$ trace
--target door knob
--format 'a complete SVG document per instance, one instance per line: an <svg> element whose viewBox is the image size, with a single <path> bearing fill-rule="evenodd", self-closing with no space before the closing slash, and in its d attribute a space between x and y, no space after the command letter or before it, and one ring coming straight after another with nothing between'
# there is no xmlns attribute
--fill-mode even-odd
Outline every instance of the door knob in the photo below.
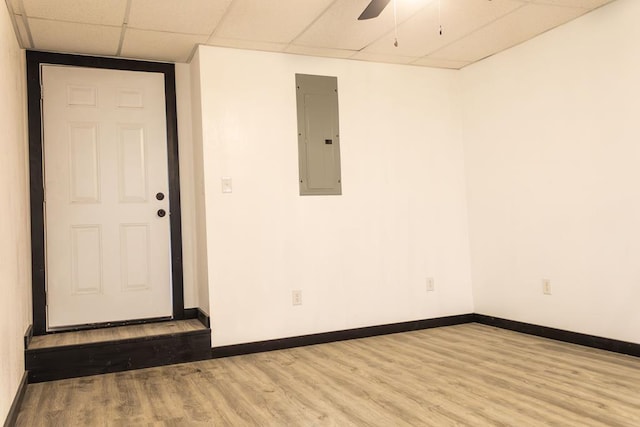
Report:
<svg viewBox="0 0 640 427"><path fill-rule="evenodd" d="M166 215L166 211L164 209L160 209L157 211L157 215L162 218L163 217Z"/></svg>
<svg viewBox="0 0 640 427"><path fill-rule="evenodd" d="M162 192L158 192L155 197L156 197L157 200L163 200L165 196L164 195Z"/></svg>

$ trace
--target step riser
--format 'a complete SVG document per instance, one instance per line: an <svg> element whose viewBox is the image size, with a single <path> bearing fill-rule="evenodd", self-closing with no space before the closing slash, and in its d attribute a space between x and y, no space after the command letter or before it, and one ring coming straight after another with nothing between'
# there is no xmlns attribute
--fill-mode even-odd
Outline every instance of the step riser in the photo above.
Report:
<svg viewBox="0 0 640 427"><path fill-rule="evenodd" d="M101 374L209 359L211 355L211 333L210 329L167 335L57 347L25 350L25 363L29 376L29 383L35 383L39 382Z"/></svg>

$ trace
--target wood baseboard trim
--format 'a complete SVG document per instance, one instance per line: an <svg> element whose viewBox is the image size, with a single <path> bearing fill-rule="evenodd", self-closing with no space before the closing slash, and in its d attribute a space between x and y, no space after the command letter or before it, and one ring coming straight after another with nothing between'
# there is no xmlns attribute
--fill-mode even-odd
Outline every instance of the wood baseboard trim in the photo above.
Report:
<svg viewBox="0 0 640 427"><path fill-rule="evenodd" d="M24 349L26 350L28 347L33 337L33 326L31 325L29 325L24 335Z"/></svg>
<svg viewBox="0 0 640 427"><path fill-rule="evenodd" d="M633 343L563 330L515 321L476 313L436 318L352 329L248 343L216 347L212 348L212 358L219 358L298 347L374 336L447 326L474 322L486 325L579 345L633 356L640 357L640 344Z"/></svg>
<svg viewBox="0 0 640 427"><path fill-rule="evenodd" d="M210 328L210 317L199 308L186 308L184 311L184 319L198 319L205 327Z"/></svg>
<svg viewBox="0 0 640 427"><path fill-rule="evenodd" d="M198 308L185 308L183 314L183 319L196 319L197 317Z"/></svg>
<svg viewBox="0 0 640 427"><path fill-rule="evenodd" d="M576 344L584 346L628 355L638 357L640 357L640 344L622 341L564 330L547 327L480 314L473 314L474 322L486 325L551 339L568 343Z"/></svg>
<svg viewBox="0 0 640 427"><path fill-rule="evenodd" d="M263 341L216 347L212 348L212 358L219 358L277 350L354 339L425 329L468 323L473 322L473 314L458 315L429 319L374 326L307 335L299 336Z"/></svg>
<svg viewBox="0 0 640 427"><path fill-rule="evenodd" d="M197 318L205 327L210 328L210 317L205 313L199 309L198 308L197 317Z"/></svg>
<svg viewBox="0 0 640 427"><path fill-rule="evenodd" d="M5 421L3 425L5 427L12 427L16 425L19 412L21 408L24 397L28 383L28 372L24 372L24 373L13 401L8 413Z"/></svg>

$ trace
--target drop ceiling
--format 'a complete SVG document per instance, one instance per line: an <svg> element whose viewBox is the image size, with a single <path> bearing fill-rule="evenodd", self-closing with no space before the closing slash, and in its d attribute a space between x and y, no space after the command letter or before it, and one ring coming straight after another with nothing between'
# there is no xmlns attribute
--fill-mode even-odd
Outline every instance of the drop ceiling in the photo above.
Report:
<svg viewBox="0 0 640 427"><path fill-rule="evenodd" d="M176 62L188 62L198 44L360 60L458 69L516 45L576 18L614 0L392 0L379 17L364 22L356 19L371 0L38 0L6 0L21 47L28 49ZM397 36L398 46L393 46Z"/></svg>

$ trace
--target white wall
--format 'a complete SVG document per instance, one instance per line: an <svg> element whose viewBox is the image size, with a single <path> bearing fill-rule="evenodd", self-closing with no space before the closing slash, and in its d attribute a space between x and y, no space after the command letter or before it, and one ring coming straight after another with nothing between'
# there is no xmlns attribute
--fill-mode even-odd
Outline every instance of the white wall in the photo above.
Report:
<svg viewBox="0 0 640 427"><path fill-rule="evenodd" d="M464 171L455 72L420 68L207 47L200 47L199 56L192 66L199 72L200 84L210 301L214 346L246 342L472 312ZM341 140L343 196L298 196L298 177L295 73L338 76ZM233 194L221 194L220 177L233 177ZM292 307L291 290L302 289L303 305ZM425 282L427 276L435 277L436 291L427 294Z"/></svg>
<svg viewBox="0 0 640 427"><path fill-rule="evenodd" d="M198 307L206 314L210 314L209 303L209 287L207 245L207 230L205 201L204 178L203 139L203 127L200 64L198 51L196 52L190 66L191 115L192 121L192 135L191 142L192 168L189 172L192 177L193 189L193 202L195 209L193 223L195 235L194 246L194 277L197 290Z"/></svg>
<svg viewBox="0 0 640 427"><path fill-rule="evenodd" d="M185 308L200 308L203 312L208 313L209 309L205 214L204 203L202 145L202 134L198 64L197 54L191 64L175 64L176 70L176 87L180 169L181 200L184 300Z"/></svg>
<svg viewBox="0 0 640 427"><path fill-rule="evenodd" d="M640 343L640 102L640 25L640 0L619 0L577 20L510 50L463 70L461 91L464 109L464 135L470 221L471 253L476 312L584 333ZM544 277L551 280L552 296L542 296L541 281Z"/></svg>
<svg viewBox="0 0 640 427"><path fill-rule="evenodd" d="M182 233L184 303L186 308L197 307L198 303L196 283L196 248L195 217L196 213L193 177L193 152L192 135L190 67L186 64L175 64L176 80L176 103L178 126L180 185Z"/></svg>
<svg viewBox="0 0 640 427"><path fill-rule="evenodd" d="M191 111L192 104L191 93L191 67L187 64L175 64L176 78L176 102L178 126L180 185L182 230L183 277L184 293L184 304L185 308L199 307L197 271L198 267L197 232L197 214L195 192L194 162L195 158L193 144L193 125Z"/></svg>
<svg viewBox="0 0 640 427"><path fill-rule="evenodd" d="M31 322L30 269L30 237L28 229L29 217L27 167L27 146L25 138L25 99L26 95L25 82L24 53L18 46L6 7L0 5L0 190L0 200L2 200L2 213L0 217L0 388L0 421L5 419L14 398L24 371L23 342L24 333Z"/></svg>

